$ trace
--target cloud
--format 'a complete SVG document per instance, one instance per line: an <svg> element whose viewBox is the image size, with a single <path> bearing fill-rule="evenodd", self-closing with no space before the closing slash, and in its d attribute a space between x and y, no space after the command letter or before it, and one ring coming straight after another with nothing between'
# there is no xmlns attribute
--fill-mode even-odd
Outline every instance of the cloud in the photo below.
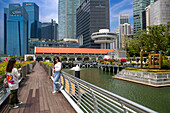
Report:
<svg viewBox="0 0 170 113"><path fill-rule="evenodd" d="M110 7L110 19L111 23L110 28L111 26L111 31L114 31L114 29L119 27L118 23L119 25L119 15L122 14L129 14L130 22L132 22L133 17L133 0L122 0L122 1ZM133 23L130 24L132 25Z"/></svg>
<svg viewBox="0 0 170 113"><path fill-rule="evenodd" d="M40 8L39 6L40 16L40 21L43 22L47 22L51 21L51 19L57 20L55 21L58 22L58 0L44 0L40 2L39 3Z"/></svg>
<svg viewBox="0 0 170 113"><path fill-rule="evenodd" d="M52 18L53 19L58 23L58 15L54 14L51 14L49 15L41 17L40 15L40 21L43 22L50 22Z"/></svg>

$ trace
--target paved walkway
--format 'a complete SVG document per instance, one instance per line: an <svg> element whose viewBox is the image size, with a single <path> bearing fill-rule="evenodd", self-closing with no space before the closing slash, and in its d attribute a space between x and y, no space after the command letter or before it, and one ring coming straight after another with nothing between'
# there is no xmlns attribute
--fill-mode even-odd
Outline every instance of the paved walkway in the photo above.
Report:
<svg viewBox="0 0 170 113"><path fill-rule="evenodd" d="M18 109L14 109L10 110L10 113L75 113L74 109L71 106L65 98L61 93L58 93L54 95L52 93L52 83L48 78L48 76L44 69L41 67L39 63L37 63L34 68L33 72L30 74L28 74L26 79L25 82L22 83L19 89L19 100L23 102L23 103Z"/></svg>

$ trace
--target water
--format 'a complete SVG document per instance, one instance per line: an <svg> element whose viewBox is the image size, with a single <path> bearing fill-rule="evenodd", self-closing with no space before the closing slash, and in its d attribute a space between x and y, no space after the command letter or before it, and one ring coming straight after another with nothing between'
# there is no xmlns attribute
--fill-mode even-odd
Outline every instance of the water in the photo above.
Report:
<svg viewBox="0 0 170 113"><path fill-rule="evenodd" d="M81 75L81 79L100 87L116 94L126 98L144 106L161 113L170 113L170 87L155 88L138 84L120 80L114 79L111 77L115 75L113 73L105 72L99 69L95 68L85 68L87 69L82 69L80 73ZM74 75L74 71L67 69L63 69L63 71L64 71L73 75Z"/></svg>

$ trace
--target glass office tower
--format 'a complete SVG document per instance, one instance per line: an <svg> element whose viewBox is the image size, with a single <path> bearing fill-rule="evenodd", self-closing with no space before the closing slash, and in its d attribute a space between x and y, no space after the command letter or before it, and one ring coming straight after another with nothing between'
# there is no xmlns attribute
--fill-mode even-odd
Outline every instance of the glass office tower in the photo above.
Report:
<svg viewBox="0 0 170 113"><path fill-rule="evenodd" d="M82 48L96 48L100 49L100 44L95 44L93 39L92 41L91 37L92 33L97 32L101 29L109 29L110 31L110 13L109 0L84 0L82 4L81 4L77 10L77 14L76 25L77 25L76 30L76 35L79 40L81 49Z"/></svg>
<svg viewBox="0 0 170 113"><path fill-rule="evenodd" d="M23 6L26 10L28 14L29 18L29 32L28 36L29 34L29 39L32 38L39 38L40 40L39 34L38 36L38 31L39 27L38 29L39 25L39 6L33 2L23 2Z"/></svg>
<svg viewBox="0 0 170 113"><path fill-rule="evenodd" d="M5 41L6 49L6 53L7 55L18 56L24 56L24 54L26 54L28 50L28 15L24 7L20 6L20 4L16 3L11 3L10 5L9 3L9 8L4 8L4 22L5 20L4 27L4 38L6 42Z"/></svg>
<svg viewBox="0 0 170 113"><path fill-rule="evenodd" d="M75 39L76 37L76 10L80 5L82 1L83 0L59 0L58 11L58 26L59 40L66 38Z"/></svg>
<svg viewBox="0 0 170 113"><path fill-rule="evenodd" d="M139 30L146 29L146 13L145 9L149 4L150 6L150 0L133 0L133 17L134 29L134 33L135 33Z"/></svg>
<svg viewBox="0 0 170 113"><path fill-rule="evenodd" d="M58 24L55 22L57 21L55 21L52 19L51 18L51 22L42 23L41 26L41 38L44 39L54 41L52 40L57 40L57 34Z"/></svg>

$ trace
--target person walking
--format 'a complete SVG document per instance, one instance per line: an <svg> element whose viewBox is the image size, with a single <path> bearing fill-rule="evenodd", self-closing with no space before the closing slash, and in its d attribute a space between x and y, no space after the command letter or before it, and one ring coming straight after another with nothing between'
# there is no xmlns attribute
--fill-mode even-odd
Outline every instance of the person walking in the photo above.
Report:
<svg viewBox="0 0 170 113"><path fill-rule="evenodd" d="M19 80L18 80L20 76L20 73L19 73L21 69L19 67L18 71L16 68L14 68L16 61L15 59L10 59L7 66L6 71L6 77L10 91L9 102L10 105L9 106L10 109L14 108L18 108L19 107L18 105L23 103L21 102L19 102L18 98L18 94L17 94L19 86Z"/></svg>
<svg viewBox="0 0 170 113"><path fill-rule="evenodd" d="M52 93L54 94L58 92L59 90L60 92L63 87L59 82L60 77L61 73L62 64L59 58L60 57L55 57L54 60L54 68L53 72L54 70L53 77L53 92Z"/></svg>

